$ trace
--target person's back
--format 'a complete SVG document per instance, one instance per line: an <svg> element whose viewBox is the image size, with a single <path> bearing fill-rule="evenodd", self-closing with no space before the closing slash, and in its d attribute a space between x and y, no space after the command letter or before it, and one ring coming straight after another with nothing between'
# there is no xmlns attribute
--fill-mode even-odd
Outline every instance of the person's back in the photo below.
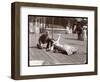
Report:
<svg viewBox="0 0 100 82"><path fill-rule="evenodd" d="M42 44L46 44L47 42L47 47L46 48L50 47L49 46L50 41L51 43L51 39L49 38L49 34L50 33L46 32L40 36L38 41L39 43L37 45L38 48L42 49Z"/></svg>
<svg viewBox="0 0 100 82"><path fill-rule="evenodd" d="M44 44L45 44L48 38L48 34L42 34L39 39L39 42L43 43Z"/></svg>

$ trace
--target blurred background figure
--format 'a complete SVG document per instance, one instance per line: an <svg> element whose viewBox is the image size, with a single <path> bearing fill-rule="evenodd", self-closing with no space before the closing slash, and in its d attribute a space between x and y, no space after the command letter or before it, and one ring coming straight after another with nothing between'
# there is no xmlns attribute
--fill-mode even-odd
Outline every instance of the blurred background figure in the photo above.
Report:
<svg viewBox="0 0 100 82"><path fill-rule="evenodd" d="M87 40L87 26L84 25L83 27L83 31L82 34L83 40Z"/></svg>
<svg viewBox="0 0 100 82"><path fill-rule="evenodd" d="M66 27L66 33L68 34L72 33L72 28L71 28L67 26Z"/></svg>
<svg viewBox="0 0 100 82"><path fill-rule="evenodd" d="M82 40L82 36L83 28L80 22L78 22L76 26L76 31L78 38L78 40Z"/></svg>

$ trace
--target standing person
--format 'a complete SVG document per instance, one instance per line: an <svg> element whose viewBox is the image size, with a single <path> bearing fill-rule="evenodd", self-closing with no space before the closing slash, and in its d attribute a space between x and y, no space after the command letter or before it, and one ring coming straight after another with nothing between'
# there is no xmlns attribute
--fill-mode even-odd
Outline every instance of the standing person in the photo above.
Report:
<svg viewBox="0 0 100 82"><path fill-rule="evenodd" d="M66 26L66 34L69 34L69 30L70 30L68 26Z"/></svg>
<svg viewBox="0 0 100 82"><path fill-rule="evenodd" d="M87 26L84 25L83 28L83 35L82 33L83 40L87 40Z"/></svg>
<svg viewBox="0 0 100 82"><path fill-rule="evenodd" d="M78 22L76 26L76 32L78 36L78 40L82 40L82 34L83 30L82 32L82 26L80 22Z"/></svg>

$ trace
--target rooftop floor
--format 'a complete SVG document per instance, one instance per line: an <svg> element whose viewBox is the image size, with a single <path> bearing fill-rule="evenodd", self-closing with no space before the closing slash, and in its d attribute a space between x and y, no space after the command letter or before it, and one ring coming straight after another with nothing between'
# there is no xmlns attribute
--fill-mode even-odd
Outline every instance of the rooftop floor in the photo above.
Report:
<svg viewBox="0 0 100 82"><path fill-rule="evenodd" d="M57 65L68 64L66 65L72 64L76 64L74 65L79 64L85 64L87 61L88 54L87 53L87 41L81 41L77 40L77 35L75 34L61 34L61 37L60 42L62 45L66 45L67 44L75 47L79 49L78 50L77 53L71 55L63 54L58 52L54 53L53 51L46 51L46 49L39 49L36 47L36 43L38 42L39 35L31 34L30 32L29 37L29 62L32 61L40 61L39 65L38 62L36 65L36 63L34 64L33 62L33 65L32 64L29 66L33 66L42 65ZM57 34L54 34L54 38L56 39L58 37Z"/></svg>

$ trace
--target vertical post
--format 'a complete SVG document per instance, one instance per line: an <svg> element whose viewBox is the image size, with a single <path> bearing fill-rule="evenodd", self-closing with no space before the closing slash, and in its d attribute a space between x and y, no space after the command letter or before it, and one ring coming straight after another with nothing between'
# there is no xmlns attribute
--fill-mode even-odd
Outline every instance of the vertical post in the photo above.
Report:
<svg viewBox="0 0 100 82"><path fill-rule="evenodd" d="M45 25L46 21L45 20L45 16L44 19L44 32L45 30Z"/></svg>
<svg viewBox="0 0 100 82"><path fill-rule="evenodd" d="M41 30L43 33L43 16L41 22L42 22L42 26Z"/></svg>
<svg viewBox="0 0 100 82"><path fill-rule="evenodd" d="M35 27L34 25L35 32L34 30L35 34L35 45L36 43L36 36L37 38L36 34L37 22L37 18L35 16Z"/></svg>
<svg viewBox="0 0 100 82"><path fill-rule="evenodd" d="M54 17L52 17L52 40L53 38L53 29L54 21Z"/></svg>

